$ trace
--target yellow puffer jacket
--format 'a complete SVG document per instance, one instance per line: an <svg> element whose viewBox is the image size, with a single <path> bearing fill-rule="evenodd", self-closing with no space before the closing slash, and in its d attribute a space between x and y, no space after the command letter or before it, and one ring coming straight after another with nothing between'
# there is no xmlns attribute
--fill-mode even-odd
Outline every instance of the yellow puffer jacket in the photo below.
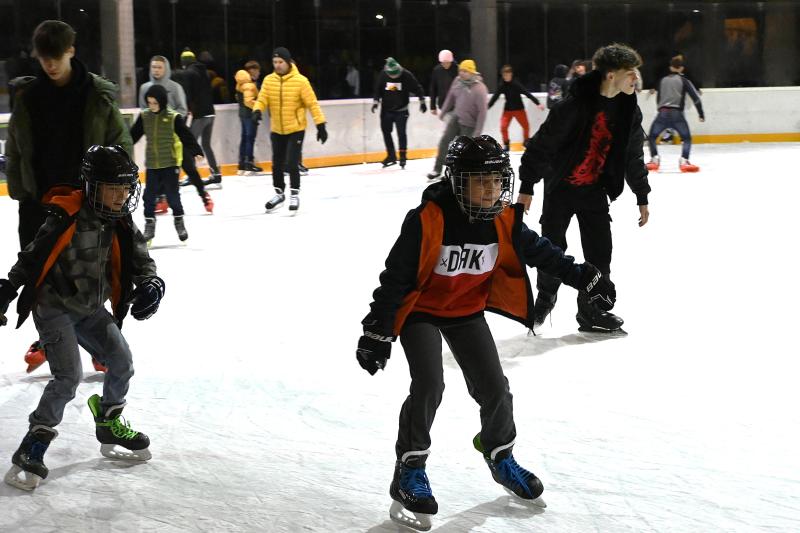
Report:
<svg viewBox="0 0 800 533"><path fill-rule="evenodd" d="M307 125L306 110L310 110L314 123L318 125L326 121L308 79L300 73L295 64L292 64L291 69L286 75L281 76L274 72L268 75L263 82L256 101L252 110L263 112L268 109L271 119L271 131L278 134L285 135L305 130Z"/></svg>
<svg viewBox="0 0 800 533"><path fill-rule="evenodd" d="M240 70L235 73L236 88L236 92L242 94L242 102L245 107L252 109L258 94L258 87L247 70Z"/></svg>

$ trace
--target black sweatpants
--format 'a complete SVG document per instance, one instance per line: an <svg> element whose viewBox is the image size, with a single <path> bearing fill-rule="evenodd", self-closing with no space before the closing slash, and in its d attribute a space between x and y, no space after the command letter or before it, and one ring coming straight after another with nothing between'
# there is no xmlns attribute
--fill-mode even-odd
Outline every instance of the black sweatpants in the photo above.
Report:
<svg viewBox="0 0 800 533"><path fill-rule="evenodd" d="M288 135L283 135L272 132L270 137L272 145L272 168L273 184L276 189L285 190L284 170L288 172L290 177L290 185L291 189L300 189L300 175L298 165L300 155L304 136L304 132L299 131Z"/></svg>
<svg viewBox="0 0 800 533"><path fill-rule="evenodd" d="M565 186L544 196L542 215L540 219L542 236L547 238L554 244L567 251L566 233L573 216L577 217L580 233L584 259L598 268L603 275L610 279L610 266L612 251L612 240L608 199L604 191L598 187L588 191L573 190ZM555 296L561 284L560 280L538 269L537 290Z"/></svg>
<svg viewBox="0 0 800 533"><path fill-rule="evenodd" d="M398 111L382 111L380 117L381 128L387 153L391 157L397 157L394 146L392 135L393 126L396 126L397 130L399 151L407 151L407 135L406 131L409 114L408 110Z"/></svg>
<svg viewBox="0 0 800 533"><path fill-rule="evenodd" d="M399 460L406 452L428 450L431 443L430 432L437 409L441 401L444 389L442 358L442 336L444 337L463 373L470 394L480 406L481 442L487 451L512 442L516 436L513 414L512 399L507 378L503 374L494 340L483 315L453 325L437 326L429 322L415 321L404 326L399 337L408 360L411 379L410 393L401 408L396 453Z"/></svg>
<svg viewBox="0 0 800 533"><path fill-rule="evenodd" d="M182 168L186 173L191 183L196 189L200 197L203 198L205 194L205 188L202 180L196 167L194 156L188 151L185 144L182 151Z"/></svg>
<svg viewBox="0 0 800 533"><path fill-rule="evenodd" d="M39 229L44 223L47 217L47 212L44 208L41 203L35 200L25 200L19 202L18 210L19 218L18 232L20 245L20 250L24 250L34 239Z"/></svg>
<svg viewBox="0 0 800 533"><path fill-rule="evenodd" d="M200 142L211 172L213 174L219 173L219 168L211 144L211 140L215 118L215 115L205 117L193 118L190 130L193 136L200 139Z"/></svg>

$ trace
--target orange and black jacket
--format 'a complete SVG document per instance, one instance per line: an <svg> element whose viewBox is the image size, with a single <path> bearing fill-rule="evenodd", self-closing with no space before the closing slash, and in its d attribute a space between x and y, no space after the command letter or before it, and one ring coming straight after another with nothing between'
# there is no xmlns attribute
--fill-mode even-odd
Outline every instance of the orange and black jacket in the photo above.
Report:
<svg viewBox="0 0 800 533"><path fill-rule="evenodd" d="M130 217L111 221L99 218L91 207L86 206L83 192L69 187L55 187L43 198L43 205L50 213L33 241L20 254L8 277L16 289L25 286L18 300L19 327L26 319L35 305L45 305L78 316L87 315L95 311L110 298L114 316L120 325L127 312L133 289L142 279L156 275L156 265L147 252L146 243Z"/></svg>
<svg viewBox="0 0 800 533"><path fill-rule="evenodd" d="M539 236L522 222L523 208L520 203L507 208L491 222L470 222L461 210L452 191L449 180L427 187L422 204L407 215L398 238L386 261L386 269L380 274L380 285L374 292L370 312L362 322L366 329L395 337L400 334L404 324L421 320L442 324L471 318L488 310L515 320L530 328L533 323L533 296L526 266L539 268L575 288L584 268L547 239Z"/></svg>

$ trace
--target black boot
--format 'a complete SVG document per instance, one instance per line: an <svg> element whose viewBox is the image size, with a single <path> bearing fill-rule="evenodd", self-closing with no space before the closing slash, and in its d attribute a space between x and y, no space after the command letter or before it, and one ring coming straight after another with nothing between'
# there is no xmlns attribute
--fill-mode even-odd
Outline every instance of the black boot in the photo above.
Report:
<svg viewBox="0 0 800 533"><path fill-rule="evenodd" d="M5 481L11 485L24 490L32 490L38 486L39 481L46 478L49 472L43 461L43 457L51 442L59 433L49 426L37 425L31 428L23 439L19 447L12 457L13 466L5 476ZM16 476L21 472L26 472L26 480L21 480ZM28 475L38 476L39 480Z"/></svg>
<svg viewBox="0 0 800 533"><path fill-rule="evenodd" d="M125 404L111 406L103 409L99 395L95 394L89 398L88 403L96 424L96 438L101 444L101 452L104 456L115 459L126 459L146 461L151 458L149 447L150 441L148 436L131 428L129 423L124 420L121 416ZM118 446L125 449L125 451L118 451L114 446Z"/></svg>
<svg viewBox="0 0 800 533"><path fill-rule="evenodd" d="M401 168L405 168L407 159L407 150L399 150L399 165Z"/></svg>
<svg viewBox="0 0 800 533"><path fill-rule="evenodd" d="M621 331L621 327L624 322L621 318L609 312L604 311L594 304L589 303L585 294L581 291L578 297L578 311L576 318L579 324L579 331L604 332L614 332Z"/></svg>
<svg viewBox="0 0 800 533"><path fill-rule="evenodd" d="M183 216L174 216L174 225L180 241L186 241L188 238L188 233L185 226Z"/></svg>

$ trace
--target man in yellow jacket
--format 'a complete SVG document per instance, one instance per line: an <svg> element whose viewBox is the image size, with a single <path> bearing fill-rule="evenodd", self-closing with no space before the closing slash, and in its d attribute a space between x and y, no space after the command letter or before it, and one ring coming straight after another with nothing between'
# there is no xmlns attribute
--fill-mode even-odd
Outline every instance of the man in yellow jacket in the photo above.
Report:
<svg viewBox="0 0 800 533"><path fill-rule="evenodd" d="M272 165L273 183L276 195L265 204L267 212L273 211L285 202L285 193L284 168L288 171L290 178L290 211L296 211L299 207L300 172L297 166L302 147L303 135L307 124L306 109L310 111L317 128L317 140L324 144L328 137L325 125L325 119L312 88L307 78L301 74L293 62L289 50L283 47L277 47L273 53L273 62L274 72L268 75L264 80L253 108L253 120L256 125L261 121L263 111L269 109L271 121Z"/></svg>

